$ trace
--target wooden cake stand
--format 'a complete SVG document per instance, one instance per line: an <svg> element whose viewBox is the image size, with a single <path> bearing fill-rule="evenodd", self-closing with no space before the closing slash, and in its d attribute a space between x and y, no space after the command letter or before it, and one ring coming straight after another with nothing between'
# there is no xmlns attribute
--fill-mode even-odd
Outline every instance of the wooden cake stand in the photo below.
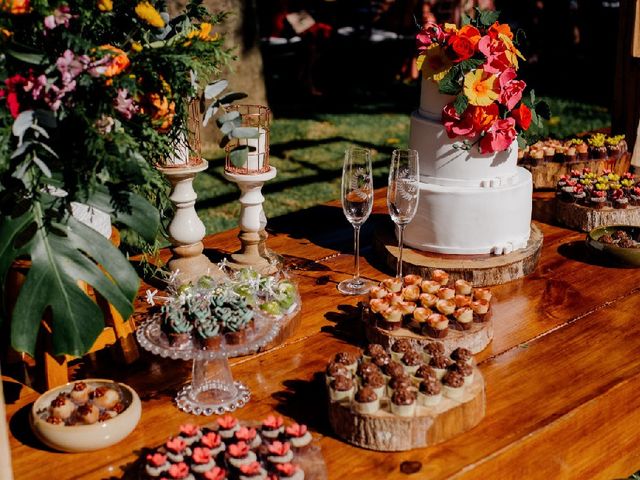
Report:
<svg viewBox="0 0 640 480"><path fill-rule="evenodd" d="M392 414L389 409L387 396L382 401L381 409L373 414L361 414L354 411L349 402L329 402L329 421L335 433L346 441L359 447L379 451L403 451L430 446L447 440L473 428L481 421L485 413L485 403L484 380L479 370L474 367L474 381L465 387L465 392L460 402L443 396L440 402L434 407L417 406L413 417L402 417Z"/></svg>
<svg viewBox="0 0 640 480"><path fill-rule="evenodd" d="M629 206L625 209L617 209L609 207L597 209L573 203L556 200L556 219L561 223L569 228L585 232L588 232L596 228L603 226L617 225L624 226L636 226L640 225L640 207L636 206Z"/></svg>
<svg viewBox="0 0 640 480"><path fill-rule="evenodd" d="M540 229L532 223L530 239L526 247L505 255L452 255L433 253L416 250L405 246L403 250L403 272L416 274L429 278L433 270L439 269L447 271L450 275L452 280L463 279L470 282L476 287L480 287L503 284L523 277L533 272L539 259L543 241L543 235ZM395 271L397 260L399 253L393 227L390 222L381 225L374 234L374 246L377 252L383 255L386 265Z"/></svg>
<svg viewBox="0 0 640 480"><path fill-rule="evenodd" d="M494 332L491 310L490 310L484 322L474 322L469 330L457 330L450 327L447 336L443 338L434 338L417 333L404 327L398 329L394 331L385 330L376 325L374 316L365 311L363 314L363 320L365 324L365 332L367 339L370 343L377 343L386 348L390 348L398 339L405 338L409 339L414 346L422 346L436 341L442 343L447 354L459 347L465 348L476 354L485 349L492 340Z"/></svg>

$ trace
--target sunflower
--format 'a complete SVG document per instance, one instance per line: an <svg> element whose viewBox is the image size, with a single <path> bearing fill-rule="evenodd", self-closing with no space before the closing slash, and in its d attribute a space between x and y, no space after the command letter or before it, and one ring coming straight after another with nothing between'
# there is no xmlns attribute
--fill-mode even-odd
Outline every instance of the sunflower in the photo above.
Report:
<svg viewBox="0 0 640 480"><path fill-rule="evenodd" d="M146 22L150 25L157 28L164 28L165 22L160 14L150 2L146 1L142 1L136 5L135 12L138 17Z"/></svg>

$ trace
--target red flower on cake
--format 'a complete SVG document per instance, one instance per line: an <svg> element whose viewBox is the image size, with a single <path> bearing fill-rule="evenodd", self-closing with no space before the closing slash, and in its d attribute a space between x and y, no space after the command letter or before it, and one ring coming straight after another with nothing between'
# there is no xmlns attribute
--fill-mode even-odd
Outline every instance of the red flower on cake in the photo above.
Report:
<svg viewBox="0 0 640 480"><path fill-rule="evenodd" d="M465 25L455 34L450 37L447 41L454 55L454 62L460 62L472 57L475 54L477 45L481 38L479 30L471 25Z"/></svg>
<svg viewBox="0 0 640 480"><path fill-rule="evenodd" d="M307 426L303 424L294 423L290 426L286 427L286 430L285 428L287 434L293 437L301 437L305 435L308 430Z"/></svg>
<svg viewBox="0 0 640 480"><path fill-rule="evenodd" d="M487 130L499 116L499 107L495 102L486 107L483 107L470 105L465 112L465 115L470 115L474 133L478 133Z"/></svg>
<svg viewBox="0 0 640 480"><path fill-rule="evenodd" d="M167 441L165 445L167 449L171 450L172 452L179 453L183 451L186 447L186 442L182 439L178 437L176 437Z"/></svg>
<svg viewBox="0 0 640 480"><path fill-rule="evenodd" d="M213 448L217 448L221 443L221 436L214 432L209 432L201 438L200 442L206 446L206 447Z"/></svg>
<svg viewBox="0 0 640 480"><path fill-rule="evenodd" d="M181 462L170 466L168 472L172 479L182 479L186 478L189 474L189 467L183 462Z"/></svg>
<svg viewBox="0 0 640 480"><path fill-rule="evenodd" d="M193 452L192 458L194 462L200 464L204 464L208 463L211 459L211 452L209 448L196 447Z"/></svg>
<svg viewBox="0 0 640 480"><path fill-rule="evenodd" d="M252 441L256 436L256 429L254 428L241 427L235 434L236 438L243 441L248 442Z"/></svg>
<svg viewBox="0 0 640 480"><path fill-rule="evenodd" d="M228 449L230 455L235 458L242 458L248 455L249 451L249 445L242 441L235 444L231 444Z"/></svg>
<svg viewBox="0 0 640 480"><path fill-rule="evenodd" d="M155 453L153 454L148 454L146 458L148 463L153 466L158 467L164 465L166 462L167 456L159 453Z"/></svg>
<svg viewBox="0 0 640 480"><path fill-rule="evenodd" d="M269 452L274 455L279 456L284 456L289 452L290 448L290 444L287 442L276 441L271 444L268 447Z"/></svg>
<svg viewBox="0 0 640 480"><path fill-rule="evenodd" d="M477 133L473 127L473 122L470 115L464 115L461 117L457 114L452 104L447 104L443 109L443 114L442 116L444 125L449 138L454 138L458 136L474 137Z"/></svg>
<svg viewBox="0 0 640 480"><path fill-rule="evenodd" d="M240 465L240 470L243 474L248 475L256 475L260 473L261 469L261 464L256 461L253 462L245 465Z"/></svg>
<svg viewBox="0 0 640 480"><path fill-rule="evenodd" d="M268 428L274 430L281 428L284 422L283 423L283 418L280 416L269 415L263 422L263 426Z"/></svg>
<svg viewBox="0 0 640 480"><path fill-rule="evenodd" d="M508 24L501 24L496 21L488 30L488 33L491 38L498 38L499 34L503 34L512 40L513 38L513 34Z"/></svg>
<svg viewBox="0 0 640 480"><path fill-rule="evenodd" d="M280 464L276 465L276 468L279 473L285 476L293 476L298 469L299 468L295 465L291 463L282 463L284 464Z"/></svg>
<svg viewBox="0 0 640 480"><path fill-rule="evenodd" d="M195 436L200 431L200 427L194 424L184 424L180 426L180 432L185 435L190 436Z"/></svg>
<svg viewBox="0 0 640 480"><path fill-rule="evenodd" d="M521 80L516 80L517 74L513 68L509 68L502 73L499 77L499 82L501 90L500 97L500 103L506 106L508 110L512 110L522 98L523 91L526 87L526 83Z"/></svg>
<svg viewBox="0 0 640 480"><path fill-rule="evenodd" d="M232 429L237 423L237 419L230 415L225 415L225 416L218 418L217 421L218 425L222 428L228 430L228 429Z"/></svg>
<svg viewBox="0 0 640 480"><path fill-rule="evenodd" d="M513 142L517 135L515 128L515 121L512 117L506 119L496 120L480 141L480 153L490 153L504 151L508 149Z"/></svg>
<svg viewBox="0 0 640 480"><path fill-rule="evenodd" d="M489 34L481 38L478 44L478 50L488 58L482 68L485 72L490 73L497 74L504 71L512 66L508 56L506 47L503 42L497 39L493 39Z"/></svg>
<svg viewBox="0 0 640 480"><path fill-rule="evenodd" d="M226 471L216 466L209 471L204 473L204 478L207 480L223 480L227 478Z"/></svg>

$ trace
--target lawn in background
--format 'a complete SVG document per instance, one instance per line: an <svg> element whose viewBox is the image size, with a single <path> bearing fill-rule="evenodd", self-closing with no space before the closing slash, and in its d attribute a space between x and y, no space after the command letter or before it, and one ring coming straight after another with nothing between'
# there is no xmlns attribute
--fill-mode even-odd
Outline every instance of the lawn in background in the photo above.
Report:
<svg viewBox="0 0 640 480"><path fill-rule="evenodd" d="M400 113L327 113L310 115L306 118L277 118L273 121L271 132L270 163L278 169L277 177L266 184L263 190L266 200L264 206L269 219L338 198L340 194L340 179L344 151L350 144L372 149L375 181L376 186L383 186L386 182L391 152L395 148L406 147L408 142L410 119L410 111ZM209 170L197 176L195 187L198 194L197 212L207 228L207 235L237 227L240 210L237 187L223 178L223 157L219 155L211 157ZM547 99L551 106L553 116L546 127L548 135L560 138L564 138L583 132L608 127L610 123L610 116L606 108L562 99Z"/></svg>

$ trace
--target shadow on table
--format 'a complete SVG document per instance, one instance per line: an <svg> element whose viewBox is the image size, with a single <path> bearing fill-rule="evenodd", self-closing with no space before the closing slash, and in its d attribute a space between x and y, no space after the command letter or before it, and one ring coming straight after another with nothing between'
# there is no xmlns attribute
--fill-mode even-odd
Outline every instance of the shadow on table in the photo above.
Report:
<svg viewBox="0 0 640 480"><path fill-rule="evenodd" d="M338 306L338 311L327 312L324 317L334 325L322 326L321 331L329 333L339 340L342 340L350 344L360 344L365 342L364 326L362 320L362 304L359 302L357 306L343 304Z"/></svg>
<svg viewBox="0 0 640 480"><path fill-rule="evenodd" d="M35 449L50 452L55 452L55 451L41 442L32 431L30 425L30 415L33 402L19 409L11 418L9 423L9 427L13 436L21 443Z"/></svg>
<svg viewBox="0 0 640 480"><path fill-rule="evenodd" d="M559 245L558 250L557 250L560 255L568 259L584 263L590 265L608 268L634 268L634 267L616 262L613 261L600 254L587 246L586 242L582 241L573 241Z"/></svg>

